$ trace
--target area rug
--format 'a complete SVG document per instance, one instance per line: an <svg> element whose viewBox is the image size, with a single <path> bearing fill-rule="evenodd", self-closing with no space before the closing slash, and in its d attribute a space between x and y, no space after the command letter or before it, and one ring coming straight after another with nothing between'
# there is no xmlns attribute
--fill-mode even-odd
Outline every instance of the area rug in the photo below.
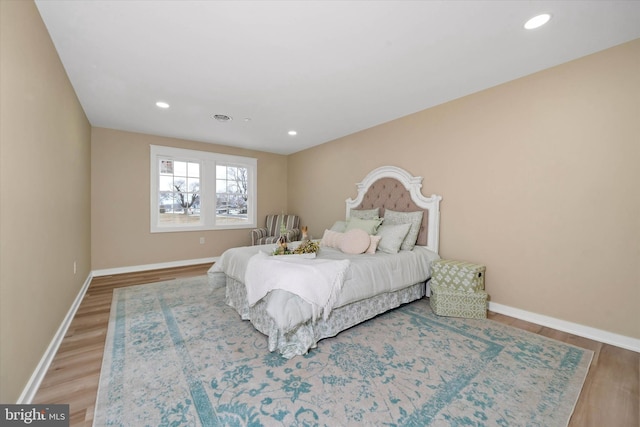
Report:
<svg viewBox="0 0 640 427"><path fill-rule="evenodd" d="M403 306L325 340L307 354L288 360L267 350L267 339L224 303L224 288L211 286L204 277L115 289L93 425L152 426L349 426L355 425L405 426L567 426L593 356L593 352L488 320L439 317L432 313L426 299Z"/></svg>

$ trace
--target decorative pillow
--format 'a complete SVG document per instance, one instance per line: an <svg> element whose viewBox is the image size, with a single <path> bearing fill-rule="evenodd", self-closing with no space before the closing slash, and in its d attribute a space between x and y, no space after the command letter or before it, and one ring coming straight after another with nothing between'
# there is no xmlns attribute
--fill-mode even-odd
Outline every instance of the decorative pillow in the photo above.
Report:
<svg viewBox="0 0 640 427"><path fill-rule="evenodd" d="M420 229L424 212L423 211L407 212L399 212L388 209L385 210L384 221L385 225L410 224L410 228L401 245L401 250L412 250L415 246Z"/></svg>
<svg viewBox="0 0 640 427"><path fill-rule="evenodd" d="M333 225L330 230L334 231L341 232L341 233L345 231L347 224L347 222L345 221L336 221Z"/></svg>
<svg viewBox="0 0 640 427"><path fill-rule="evenodd" d="M344 233L330 230L325 230L323 237L320 243L322 247L323 246L339 249L340 248L340 244L344 236Z"/></svg>
<svg viewBox="0 0 640 427"><path fill-rule="evenodd" d="M363 253L367 250L370 245L371 240L369 234L363 230L355 228L357 229L352 229L344 233L343 237L341 240L339 248L342 252L349 254L359 254Z"/></svg>
<svg viewBox="0 0 640 427"><path fill-rule="evenodd" d="M377 229L383 221L382 219L370 219L366 220L357 218L351 218L347 221L347 225L345 231L345 232L354 229L361 229L365 231L368 235L375 234Z"/></svg>
<svg viewBox="0 0 640 427"><path fill-rule="evenodd" d="M378 250L388 253L397 253L399 250L406 235L407 235L412 224L385 225L380 226L377 231L377 235L381 237L381 239L378 245Z"/></svg>
<svg viewBox="0 0 640 427"><path fill-rule="evenodd" d="M374 208L376 209L361 210L353 209L350 210L350 218L356 218L368 220L369 219L379 219L379 208Z"/></svg>
<svg viewBox="0 0 640 427"><path fill-rule="evenodd" d="M375 253L379 243L381 239L381 236L378 236L370 235L370 244L365 253L369 254L373 254Z"/></svg>

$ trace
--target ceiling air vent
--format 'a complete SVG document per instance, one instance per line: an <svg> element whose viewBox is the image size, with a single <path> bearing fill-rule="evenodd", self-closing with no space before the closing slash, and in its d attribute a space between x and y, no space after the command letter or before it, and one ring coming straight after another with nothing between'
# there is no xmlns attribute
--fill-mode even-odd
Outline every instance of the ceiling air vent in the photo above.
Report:
<svg viewBox="0 0 640 427"><path fill-rule="evenodd" d="M211 117L218 121L223 122L227 122L232 120L232 117L222 114L216 114Z"/></svg>

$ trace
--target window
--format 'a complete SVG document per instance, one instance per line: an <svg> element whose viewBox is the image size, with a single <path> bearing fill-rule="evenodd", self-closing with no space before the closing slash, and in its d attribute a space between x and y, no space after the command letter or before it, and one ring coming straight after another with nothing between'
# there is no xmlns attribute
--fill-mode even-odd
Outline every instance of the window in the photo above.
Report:
<svg viewBox="0 0 640 427"><path fill-rule="evenodd" d="M252 158L152 145L150 149L151 193L151 232L163 232L256 227L256 176L257 160Z"/></svg>
<svg viewBox="0 0 640 427"><path fill-rule="evenodd" d="M217 219L220 224L231 224L239 222L246 221L247 214L248 174L248 167L227 165L216 165L216 209Z"/></svg>
<svg viewBox="0 0 640 427"><path fill-rule="evenodd" d="M181 224L185 223L200 224L200 163L191 161L182 161L165 158L160 160L159 187L159 222L169 224Z"/></svg>

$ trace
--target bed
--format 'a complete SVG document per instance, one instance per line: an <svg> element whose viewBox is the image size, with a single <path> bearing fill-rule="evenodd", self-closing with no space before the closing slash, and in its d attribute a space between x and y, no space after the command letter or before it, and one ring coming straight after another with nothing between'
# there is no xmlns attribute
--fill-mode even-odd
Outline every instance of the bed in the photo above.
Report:
<svg viewBox="0 0 640 427"><path fill-rule="evenodd" d="M346 199L346 214L344 220L338 219L330 230L325 230L319 251L313 257L289 255L273 256L276 244L233 248L226 251L208 272L210 283L215 286L226 286L226 303L235 309L243 320L248 320L259 331L267 336L269 352L277 351L286 358L305 354L322 340L403 304L422 298L426 294L431 271L431 263L438 259L439 225L439 205L441 197L437 195L425 196L421 194L422 180L395 166L384 166L371 171L357 186L357 197ZM378 217L384 219L372 230L366 229L372 243L363 254L345 249L346 236L358 234L352 228L362 229L375 222ZM315 282L327 279L327 304L314 303L314 295L305 294L316 290ZM340 237L340 244L331 244L334 237ZM271 288L263 288L265 284L259 281L270 282ZM302 242L293 242L289 247L294 248Z"/></svg>

